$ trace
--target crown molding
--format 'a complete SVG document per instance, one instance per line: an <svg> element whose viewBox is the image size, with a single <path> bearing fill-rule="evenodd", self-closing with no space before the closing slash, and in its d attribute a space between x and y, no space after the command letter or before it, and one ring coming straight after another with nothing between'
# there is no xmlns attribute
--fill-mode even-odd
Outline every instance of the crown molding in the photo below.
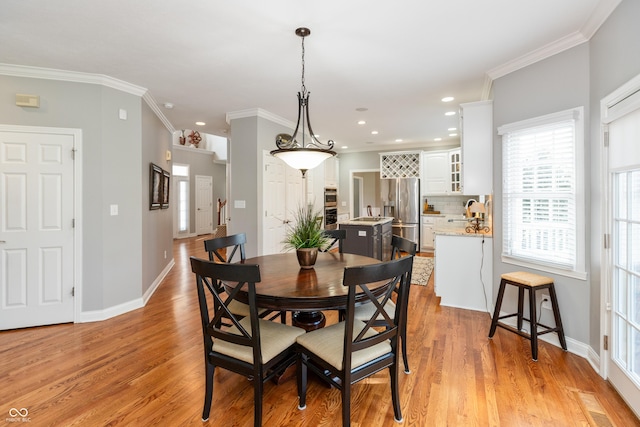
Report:
<svg viewBox="0 0 640 427"><path fill-rule="evenodd" d="M489 93L491 86L491 82L496 79L564 51L579 45L589 40L617 7L622 0L601 0L597 4L592 13L584 24L581 29L560 39L550 43L544 46L488 71L487 75L490 82L485 81L485 86L483 90L483 96Z"/></svg>
<svg viewBox="0 0 640 427"><path fill-rule="evenodd" d="M165 126L168 131L172 134L175 132L175 128L169 121L163 113L152 96L148 90L142 97L143 99Z"/></svg>
<svg viewBox="0 0 640 427"><path fill-rule="evenodd" d="M260 108L250 108L252 109L238 110L240 111L228 112L226 115L226 123L230 124L231 120L244 118L251 117L256 117L263 118L275 123L293 129L296 124L268 111Z"/></svg>
<svg viewBox="0 0 640 427"><path fill-rule="evenodd" d="M569 35L528 53L504 64L490 70L486 73L492 81L518 70L550 57L554 55L584 43L588 40L581 32L577 31Z"/></svg>
<svg viewBox="0 0 640 427"><path fill-rule="evenodd" d="M135 96L142 97L148 105L165 126L171 134L176 130L160 109L152 96L146 88L131 84L127 82L104 75L45 68L0 63L0 75L5 75L19 77L33 78L80 83L94 84L118 90Z"/></svg>
<svg viewBox="0 0 640 427"><path fill-rule="evenodd" d="M131 84L124 81L100 74L95 74L36 67L7 64L0 64L0 74L21 77L35 78L82 83L96 84L115 89L137 96L142 96L147 92L146 88Z"/></svg>

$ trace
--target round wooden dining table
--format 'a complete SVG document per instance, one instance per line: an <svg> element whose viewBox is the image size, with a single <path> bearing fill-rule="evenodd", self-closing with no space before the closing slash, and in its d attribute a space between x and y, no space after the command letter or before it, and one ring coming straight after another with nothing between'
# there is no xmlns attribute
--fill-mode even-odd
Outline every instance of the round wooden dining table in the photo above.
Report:
<svg viewBox="0 0 640 427"><path fill-rule="evenodd" d="M295 252L260 256L246 259L243 263L248 264L258 264L260 268L261 281L256 284L256 298L258 307L282 311L293 311L293 324L303 328L307 331L323 327L326 320L322 310L334 310L345 309L347 305L348 288L342 285L344 268L348 267L369 265L381 262L377 259L359 255L333 252L318 252L317 261L312 269L302 269L299 265ZM225 288L230 289L235 287L236 283L224 283ZM237 298L246 302L246 292L243 297L242 290ZM376 286L369 287L375 296Z"/></svg>

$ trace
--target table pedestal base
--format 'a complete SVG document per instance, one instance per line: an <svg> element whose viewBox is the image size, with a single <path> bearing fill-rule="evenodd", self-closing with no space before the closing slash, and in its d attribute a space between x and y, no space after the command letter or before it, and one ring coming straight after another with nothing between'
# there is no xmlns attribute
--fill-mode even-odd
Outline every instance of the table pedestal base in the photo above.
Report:
<svg viewBox="0 0 640 427"><path fill-rule="evenodd" d="M308 332L314 330L319 329L324 327L326 323L326 318L322 312L318 311L319 312L292 312L292 325L298 327L305 329Z"/></svg>

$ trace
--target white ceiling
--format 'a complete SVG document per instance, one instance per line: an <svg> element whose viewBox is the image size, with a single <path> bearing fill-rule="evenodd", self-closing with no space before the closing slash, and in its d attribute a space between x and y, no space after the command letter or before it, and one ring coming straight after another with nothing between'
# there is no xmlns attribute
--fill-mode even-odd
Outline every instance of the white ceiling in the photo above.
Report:
<svg viewBox="0 0 640 427"><path fill-rule="evenodd" d="M314 130L323 141L334 139L338 153L345 144L353 151L453 145L459 137L448 137L447 127L458 127L458 117L445 117L445 111L457 111L459 103L488 99L491 80L533 62L588 40L621 0L411 0L397 1L365 0L180 0L2 0L0 7L0 63L4 63L107 75L147 89L158 104L173 103L175 108L161 110L175 129L195 129L223 137L228 131L226 113L259 108L295 123L297 116L297 93L301 85L301 39L294 34L296 27L310 27L311 35L305 39L305 81L310 94L310 115ZM455 96L453 103L441 103L442 96ZM356 125L357 120L367 120L367 125ZM207 122L205 126L197 127L195 121ZM435 137L442 137L444 142L434 143Z"/></svg>

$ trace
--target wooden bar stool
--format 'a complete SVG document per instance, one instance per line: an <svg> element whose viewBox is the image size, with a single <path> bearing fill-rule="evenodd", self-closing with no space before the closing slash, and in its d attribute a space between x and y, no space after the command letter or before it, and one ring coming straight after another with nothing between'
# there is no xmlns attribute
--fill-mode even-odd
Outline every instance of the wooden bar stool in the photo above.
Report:
<svg viewBox="0 0 640 427"><path fill-rule="evenodd" d="M562 325L553 279L548 277L526 272L514 272L501 274L501 282L489 334L489 338L493 337L498 326L515 333L531 341L532 360L537 361L538 351L538 345L537 340L538 336L544 334L552 332L556 332L563 350L567 351L567 347ZM535 292L544 289L548 289L551 304L554 315L556 326L552 328L546 325L537 322L537 317ZM518 286L518 312L516 313L500 316L500 311L506 285ZM525 289L529 291L529 319L525 318L523 314L524 302L524 293ZM517 328L499 322L499 320L517 316ZM523 332L522 327L523 319L530 323L530 333ZM538 326L546 328L538 332Z"/></svg>

